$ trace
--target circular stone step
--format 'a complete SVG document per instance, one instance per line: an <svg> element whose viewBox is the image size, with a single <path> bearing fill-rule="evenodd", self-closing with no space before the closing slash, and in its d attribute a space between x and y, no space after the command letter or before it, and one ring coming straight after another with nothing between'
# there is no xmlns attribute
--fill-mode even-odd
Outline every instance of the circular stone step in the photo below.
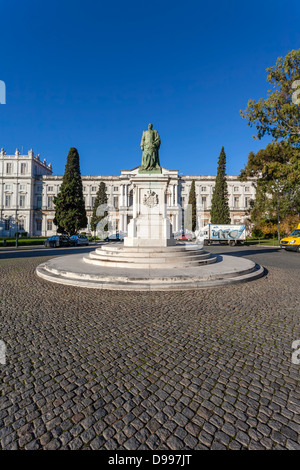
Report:
<svg viewBox="0 0 300 470"><path fill-rule="evenodd" d="M138 269L102 266L86 263L82 254L77 254L54 258L39 265L36 270L37 276L52 282L80 287L116 290L158 291L165 290L190 290L202 288L219 286L249 281L257 279L264 275L264 268L247 259L233 256L217 256L216 263L185 267Z"/></svg>
<svg viewBox="0 0 300 470"><path fill-rule="evenodd" d="M103 266L118 268L142 269L157 268L167 268L195 266L202 264L208 264L216 262L217 257L212 257L210 253L204 251L201 246L194 244L189 245L183 244L183 245L171 247L124 247L123 245L116 247L110 247L105 245L84 256L83 259L86 263Z"/></svg>

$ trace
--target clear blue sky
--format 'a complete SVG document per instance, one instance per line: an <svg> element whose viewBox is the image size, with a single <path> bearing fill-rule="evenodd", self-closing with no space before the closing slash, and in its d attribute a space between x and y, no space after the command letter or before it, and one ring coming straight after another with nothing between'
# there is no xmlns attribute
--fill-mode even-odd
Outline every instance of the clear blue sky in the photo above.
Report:
<svg viewBox="0 0 300 470"><path fill-rule="evenodd" d="M215 174L220 150L223 145L227 156L227 174L237 174L246 163L249 152L264 147L270 140L254 141L252 136L254 132L240 116L239 110L245 108L249 98L258 98L267 96L266 67L275 65L277 57L286 55L289 50L300 48L299 0L284 2L280 0L217 0L213 2L190 0L131 1L25 0L0 0L1 24L0 79L6 82L7 105L0 105L0 145L9 153L14 153L17 147L25 153L31 148L52 163L55 174L63 174L69 147L75 147L79 150L82 174L119 174L120 170L133 168L141 163L140 138L150 121L161 135L160 161L168 169L177 169L184 174Z"/></svg>

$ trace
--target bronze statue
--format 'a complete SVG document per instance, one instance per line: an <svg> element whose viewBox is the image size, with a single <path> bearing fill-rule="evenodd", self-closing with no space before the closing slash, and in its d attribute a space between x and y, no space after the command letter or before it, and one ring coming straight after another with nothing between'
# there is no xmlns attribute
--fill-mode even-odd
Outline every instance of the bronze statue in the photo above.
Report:
<svg viewBox="0 0 300 470"><path fill-rule="evenodd" d="M161 172L161 169L159 159L159 149L161 142L158 132L155 130L153 130L153 125L150 123L147 131L143 131L143 133L140 146L143 152L142 157L142 163L139 168L139 172L146 173L155 170L155 172Z"/></svg>

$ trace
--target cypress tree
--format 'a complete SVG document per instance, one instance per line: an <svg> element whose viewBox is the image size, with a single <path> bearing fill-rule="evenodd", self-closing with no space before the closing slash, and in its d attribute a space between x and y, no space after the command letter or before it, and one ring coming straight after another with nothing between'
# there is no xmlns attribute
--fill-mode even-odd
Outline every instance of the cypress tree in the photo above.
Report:
<svg viewBox="0 0 300 470"><path fill-rule="evenodd" d="M189 198L188 203L190 205L191 215L191 229L193 233L196 229L197 224L196 207L196 197L195 184L195 180L192 180L191 186L189 194Z"/></svg>
<svg viewBox="0 0 300 470"><path fill-rule="evenodd" d="M215 185L212 197L211 214L211 223L216 224L230 224L231 221L230 216L230 212L228 200L228 190L226 176L226 155L223 147L222 147L219 158L218 162L217 177L216 175Z"/></svg>
<svg viewBox="0 0 300 470"><path fill-rule="evenodd" d="M77 149L72 147L69 151L65 168L65 171L60 191L54 199L55 209L55 215L54 222L59 233L65 233L71 236L87 226L87 219L84 200L79 160L79 155Z"/></svg>
<svg viewBox="0 0 300 470"><path fill-rule="evenodd" d="M105 184L104 182L100 182L96 197L95 203L93 207L93 212L91 220L91 229L92 231L96 231L97 225L103 218L107 216L108 213L105 211L102 215L98 215L97 212L98 207L102 205L103 204L107 204L107 199L108 201L107 195L105 189ZM107 230L107 226L105 226L103 230Z"/></svg>

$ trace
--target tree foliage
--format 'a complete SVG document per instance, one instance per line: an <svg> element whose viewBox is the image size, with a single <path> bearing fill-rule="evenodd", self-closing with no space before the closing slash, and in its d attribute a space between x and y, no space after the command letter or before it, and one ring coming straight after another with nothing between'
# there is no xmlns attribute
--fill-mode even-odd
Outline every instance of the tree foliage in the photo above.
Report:
<svg viewBox="0 0 300 470"><path fill-rule="evenodd" d="M108 200L107 195L105 189L105 184L102 180L99 185L98 191L97 191L95 203L93 207L93 211L91 221L91 231L95 231L97 227L97 225L103 218L107 216L107 211L103 211L102 215L99 214L99 212L98 208L102 205L106 205Z"/></svg>
<svg viewBox="0 0 300 470"><path fill-rule="evenodd" d="M257 131L255 138L260 139L266 135L270 135L277 141L282 139L296 146L300 146L300 103L298 90L300 86L300 82L296 83L300 78L300 49L291 51L284 57L279 57L275 66L267 68L267 81L271 84L272 89L268 91L268 97L265 99L261 98L257 102L253 99L249 100L246 110L240 112L243 118L247 119L250 127L255 126Z"/></svg>
<svg viewBox="0 0 300 470"><path fill-rule="evenodd" d="M214 189L212 197L211 212L211 223L216 224L230 224L231 221L230 216L230 212L228 200L228 190L226 176L226 156L225 152L224 147L222 147L218 161L218 166Z"/></svg>
<svg viewBox="0 0 300 470"><path fill-rule="evenodd" d="M78 152L76 148L72 147L69 152L65 168L63 179L59 194L54 198L55 210L55 215L54 222L57 227L57 232L67 234L71 236L87 226L87 220L84 200Z"/></svg>
<svg viewBox="0 0 300 470"><path fill-rule="evenodd" d="M259 150L256 154L250 151L247 164L240 174L240 179L244 181L251 177L257 178L256 187L256 198L252 205L251 214L251 220L255 227L261 229L264 225L273 223L276 226L278 215L278 200L279 202L279 217L283 224L287 218L300 215L300 149L287 143L282 141L268 144L266 148Z"/></svg>
<svg viewBox="0 0 300 470"><path fill-rule="evenodd" d="M195 184L195 180L192 180L191 186L189 194L188 204L190 205L191 213L191 230L194 232L196 230L197 224L197 219L196 210L197 212L196 205L196 195Z"/></svg>

